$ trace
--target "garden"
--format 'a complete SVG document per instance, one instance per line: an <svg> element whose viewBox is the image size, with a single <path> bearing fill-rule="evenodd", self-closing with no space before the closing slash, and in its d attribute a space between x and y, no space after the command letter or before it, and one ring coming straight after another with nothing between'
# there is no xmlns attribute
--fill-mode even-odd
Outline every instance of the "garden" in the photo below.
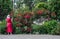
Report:
<svg viewBox="0 0 60 39"><path fill-rule="evenodd" d="M60 0L23 0L15 1L15 2L11 0L1 0L0 3L0 34L7 34L6 29L6 17L9 13L13 19L12 24L13 22L13 34L43 34L56 35L60 35ZM3 4L3 2L4 2L4 3Z"/></svg>

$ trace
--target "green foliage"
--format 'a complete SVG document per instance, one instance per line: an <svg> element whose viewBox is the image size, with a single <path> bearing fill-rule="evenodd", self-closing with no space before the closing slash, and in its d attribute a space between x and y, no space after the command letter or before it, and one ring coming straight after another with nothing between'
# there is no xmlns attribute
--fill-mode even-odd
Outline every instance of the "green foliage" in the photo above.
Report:
<svg viewBox="0 0 60 39"><path fill-rule="evenodd" d="M51 34L56 35L60 35L60 22L57 26L57 27L54 28L51 32Z"/></svg>
<svg viewBox="0 0 60 39"><path fill-rule="evenodd" d="M37 33L37 32L41 34L49 34L56 35L60 35L60 23L59 23L55 20L51 20L44 23L44 24L40 26L41 25L32 24L31 28L32 26L32 32L30 33L35 34ZM24 34L25 33L26 35L26 32L22 32L20 27L16 27L16 22L13 22L13 34ZM5 20L1 23L0 24L0 33L2 34L6 34L6 24ZM27 27L24 28L27 29Z"/></svg>
<svg viewBox="0 0 60 39"><path fill-rule="evenodd" d="M60 5L60 0L51 0L46 4L44 5L44 9L45 8L51 12L55 12L56 14L56 19L59 19L60 21L60 7L59 3Z"/></svg>
<svg viewBox="0 0 60 39"><path fill-rule="evenodd" d="M58 24L56 20L52 20L45 22L40 28L40 29L39 33L42 34L56 34L54 35L59 34L60 34L59 31L60 33L60 26L59 28Z"/></svg>
<svg viewBox="0 0 60 39"><path fill-rule="evenodd" d="M39 33L42 34L48 34L47 29L45 26L41 26L39 30Z"/></svg>
<svg viewBox="0 0 60 39"><path fill-rule="evenodd" d="M41 2L36 4L35 8L43 8L45 3L46 2Z"/></svg>
<svg viewBox="0 0 60 39"><path fill-rule="evenodd" d="M15 32L13 33L18 34L22 34L22 33L19 27L16 27Z"/></svg>
<svg viewBox="0 0 60 39"><path fill-rule="evenodd" d="M38 32L40 28L40 26L35 24L33 24L32 27L35 32Z"/></svg>
<svg viewBox="0 0 60 39"><path fill-rule="evenodd" d="M12 8L12 1L10 0L0 0L0 20L3 20L6 16L9 12L10 14L10 12Z"/></svg>
<svg viewBox="0 0 60 39"><path fill-rule="evenodd" d="M49 34L53 28L54 29L57 25L57 21L55 20L50 20L52 21L47 21L49 22L44 23L44 27L45 25Z"/></svg>
<svg viewBox="0 0 60 39"><path fill-rule="evenodd" d="M33 20L37 19L38 15L34 13L37 13L36 11L38 11L38 10L43 10L46 9L46 13L48 12L48 13L50 12L50 13L53 12L56 13L58 19L60 19L60 5L59 5L60 4L60 0L51 0L49 2L40 2L40 0L37 1L37 0L34 1L34 0L24 0L23 2L25 3L25 8L22 7L22 6L19 5L23 3L21 3L22 0L19 0L20 2L18 3L18 7L19 9L16 9L14 16L17 17L17 13L19 15L20 11L21 13L24 13L24 14L21 15L23 18L25 13L24 12L27 12L28 11L28 14L31 9L32 11L35 11L35 12L33 12L33 16L30 19L27 20L28 19L22 18L22 22L19 16L18 16L19 19L18 19L19 21L15 21L15 20L13 21L13 32L14 34L23 34L23 33L27 33L28 32L27 29L29 26L30 28L28 30L30 30L32 26L32 30L31 31L32 31L32 34L36 34L36 32L40 33L40 34L53 34L53 35L60 35L60 26L56 20L49 20L49 21L47 21L43 25L40 26L40 25L32 24ZM0 18L1 20L4 19L6 16L11 10L12 9L12 4L10 0L8 0L6 1L6 0L2 0L0 1L0 11L1 13L0 13ZM3 20L3 22L0 24L0 32L1 34L5 34L6 33L6 23L5 20ZM36 2L34 3L35 4L35 7L32 9L33 6L31 7L31 3L33 1L33 2ZM39 17L43 16L44 15L45 18L46 14L44 14L40 16L39 14ZM17 26L16 24L20 24L20 25ZM20 7L22 7L21 9ZM51 15L49 14L49 16ZM44 1L44 0L41 0ZM54 17L55 18L54 16L52 18ZM5 2L3 3L3 2ZM30 10L29 9L30 8ZM45 13L43 12L43 13ZM26 21L28 21L26 22ZM20 23L22 23L20 24ZM49 12L48 11L49 11ZM37 15L37 16L36 16ZM36 17L35 17L36 16ZM20 22L21 21L21 22ZM22 24L22 25L21 25ZM22 29L21 29L22 28Z"/></svg>
<svg viewBox="0 0 60 39"><path fill-rule="evenodd" d="M13 29L13 34L15 34L16 30L16 22L13 21L13 27L12 25Z"/></svg>
<svg viewBox="0 0 60 39"><path fill-rule="evenodd" d="M0 22L0 32L1 34L5 34L6 32L6 21L4 19L1 24Z"/></svg>

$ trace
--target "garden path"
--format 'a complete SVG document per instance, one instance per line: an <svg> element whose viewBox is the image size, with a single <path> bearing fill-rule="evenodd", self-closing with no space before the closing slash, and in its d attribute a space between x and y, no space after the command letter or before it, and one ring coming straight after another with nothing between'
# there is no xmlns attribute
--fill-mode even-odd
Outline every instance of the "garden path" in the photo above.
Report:
<svg viewBox="0 0 60 39"><path fill-rule="evenodd" d="M60 36L52 35L0 35L0 39L60 39Z"/></svg>

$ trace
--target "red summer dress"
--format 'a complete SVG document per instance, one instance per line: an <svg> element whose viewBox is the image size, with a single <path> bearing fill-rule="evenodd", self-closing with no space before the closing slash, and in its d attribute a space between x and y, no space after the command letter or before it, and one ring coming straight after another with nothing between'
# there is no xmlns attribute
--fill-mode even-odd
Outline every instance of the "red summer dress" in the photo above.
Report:
<svg viewBox="0 0 60 39"><path fill-rule="evenodd" d="M11 18L6 18L7 26L6 24L7 27L7 31L6 29L7 33L12 33L12 25Z"/></svg>

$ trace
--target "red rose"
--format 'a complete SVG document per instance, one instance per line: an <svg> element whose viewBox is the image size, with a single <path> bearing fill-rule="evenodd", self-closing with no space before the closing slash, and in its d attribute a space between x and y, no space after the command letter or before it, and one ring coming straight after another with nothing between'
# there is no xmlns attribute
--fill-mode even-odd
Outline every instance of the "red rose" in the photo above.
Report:
<svg viewBox="0 0 60 39"><path fill-rule="evenodd" d="M24 18L29 19L31 16L27 14L27 15L24 16Z"/></svg>

